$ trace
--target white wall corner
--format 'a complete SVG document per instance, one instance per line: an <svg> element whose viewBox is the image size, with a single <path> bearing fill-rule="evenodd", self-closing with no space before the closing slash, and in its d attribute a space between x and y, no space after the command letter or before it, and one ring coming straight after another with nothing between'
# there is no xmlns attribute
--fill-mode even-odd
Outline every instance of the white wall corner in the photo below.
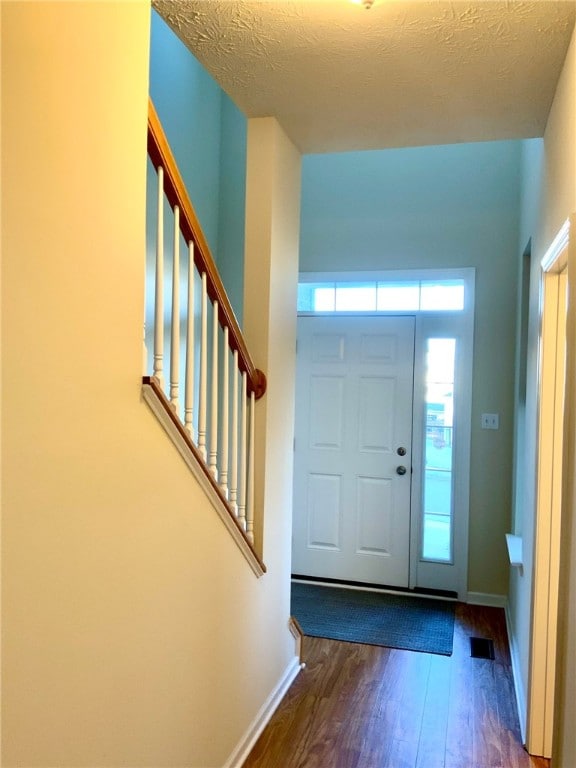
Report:
<svg viewBox="0 0 576 768"><path fill-rule="evenodd" d="M254 719L224 764L223 768L241 768L244 762L289 689L293 681L304 666L300 664L299 658L295 656L288 665L277 684L258 712Z"/></svg>
<svg viewBox="0 0 576 768"><path fill-rule="evenodd" d="M244 333L257 366L263 370L268 380L267 392L256 408L256 454L257 480L255 486L256 510L263 510L255 521L255 535L265 553L268 540L277 550L279 541L284 557L289 558L291 533L292 480L296 319L300 209L301 165L300 155L274 118L253 118L248 124L244 306Z"/></svg>
<svg viewBox="0 0 576 768"><path fill-rule="evenodd" d="M513 626L508 602L505 608L506 623L509 645L512 667L512 672L521 736L522 744L526 744L526 716L527 712L526 699L526 694L522 680L520 660L518 645L513 630Z"/></svg>

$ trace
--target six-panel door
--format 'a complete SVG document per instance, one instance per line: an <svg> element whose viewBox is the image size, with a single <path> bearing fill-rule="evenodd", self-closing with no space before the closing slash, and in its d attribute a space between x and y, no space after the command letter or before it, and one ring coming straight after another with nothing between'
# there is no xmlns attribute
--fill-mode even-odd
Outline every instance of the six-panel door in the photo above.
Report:
<svg viewBox="0 0 576 768"><path fill-rule="evenodd" d="M298 321L295 446L293 554L292 570L295 574L408 587L409 561L412 408L414 356L414 317L382 317L302 316Z"/></svg>

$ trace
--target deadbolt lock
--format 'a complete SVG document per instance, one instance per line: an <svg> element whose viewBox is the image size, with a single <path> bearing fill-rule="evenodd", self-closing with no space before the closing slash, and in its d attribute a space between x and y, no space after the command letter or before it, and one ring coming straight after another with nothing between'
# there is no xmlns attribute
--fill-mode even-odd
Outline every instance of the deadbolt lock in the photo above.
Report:
<svg viewBox="0 0 576 768"><path fill-rule="evenodd" d="M406 449L403 447L399 447L397 450L397 454L401 456L407 455L406 454Z"/></svg>

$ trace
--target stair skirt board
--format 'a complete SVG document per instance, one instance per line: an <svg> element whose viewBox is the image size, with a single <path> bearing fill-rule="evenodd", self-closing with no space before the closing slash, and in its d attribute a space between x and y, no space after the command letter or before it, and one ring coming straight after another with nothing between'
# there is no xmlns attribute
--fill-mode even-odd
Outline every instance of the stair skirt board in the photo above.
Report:
<svg viewBox="0 0 576 768"><path fill-rule="evenodd" d="M142 393L143 399L153 413L203 490L215 510L226 527L256 576L260 577L266 572L266 568L257 556L235 522L205 473L200 466L181 430L177 427L160 400L153 387L145 383L142 387Z"/></svg>
<svg viewBox="0 0 576 768"><path fill-rule="evenodd" d="M305 665L300 663L299 659L295 657L288 666L278 683L264 703L244 735L225 763L223 768L241 768L253 747L279 705L298 674Z"/></svg>

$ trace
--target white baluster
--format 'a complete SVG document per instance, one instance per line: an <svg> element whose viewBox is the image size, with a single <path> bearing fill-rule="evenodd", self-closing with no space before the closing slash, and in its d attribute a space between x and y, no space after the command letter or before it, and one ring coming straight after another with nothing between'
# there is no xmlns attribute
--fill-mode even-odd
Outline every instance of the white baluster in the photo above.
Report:
<svg viewBox="0 0 576 768"><path fill-rule="evenodd" d="M246 494L247 488L246 465L246 444L247 410L247 374L243 371L242 378L241 411L241 420L240 443L239 447L240 455L239 491L238 518L240 523L244 530L246 530Z"/></svg>
<svg viewBox="0 0 576 768"><path fill-rule="evenodd" d="M238 515L237 495L238 469L238 400L239 394L238 389L239 379L238 356L238 351L234 349L233 360L232 404L232 426L231 449L230 484L230 503L235 515Z"/></svg>
<svg viewBox="0 0 576 768"><path fill-rule="evenodd" d="M170 401L176 413L178 413L179 381L180 335L180 302L179 298L180 282L180 232L179 217L180 215L179 206L174 206L174 230L173 253L172 288L171 344L170 357Z"/></svg>
<svg viewBox="0 0 576 768"><path fill-rule="evenodd" d="M200 371L199 413L198 440L198 448L203 459L206 463L207 456L206 443L206 426L207 408L206 404L207 396L207 347L208 343L207 332L207 305L208 301L207 292L207 284L206 273L202 273L202 280L201 326Z"/></svg>
<svg viewBox="0 0 576 768"><path fill-rule="evenodd" d="M229 331L226 325L224 329L223 354L223 371L222 378L223 382L222 393L222 439L220 461L220 486L227 499L228 497L228 466L229 444L229 357L230 353L229 348Z"/></svg>
<svg viewBox="0 0 576 768"><path fill-rule="evenodd" d="M248 453L247 506L246 510L247 534L249 540L253 545L254 541L254 449L255 427L255 395L253 391L250 396L250 420L248 446Z"/></svg>
<svg viewBox="0 0 576 768"><path fill-rule="evenodd" d="M149 372L148 369L148 353L146 341L146 328L147 306L147 293L148 273L146 259L145 257L144 264L145 271L144 292L144 299L143 306L144 310L143 319L143 357L142 361L143 365L142 372L143 376L147 376Z"/></svg>
<svg viewBox="0 0 576 768"><path fill-rule="evenodd" d="M144 316L143 329L143 368L142 368L144 376L148 375L148 354L146 344L146 320ZM146 301L144 305L146 307Z"/></svg>
<svg viewBox="0 0 576 768"><path fill-rule="evenodd" d="M218 451L218 374L219 370L218 361L218 310L219 306L218 301L214 301L213 308L212 339L212 365L211 388L210 448L209 457L209 468L214 478L218 479L217 457Z"/></svg>
<svg viewBox="0 0 576 768"><path fill-rule="evenodd" d="M185 401L185 427L193 441L194 439L193 413L194 405L195 346L194 331L194 314L195 310L194 301L194 244L190 241L189 246L188 283L187 318L186 345Z"/></svg>
<svg viewBox="0 0 576 768"><path fill-rule="evenodd" d="M153 375L159 382L162 387L164 386L163 369L164 325L163 283L164 279L164 171L161 165L158 169L157 225L156 258L155 285L154 341L154 350Z"/></svg>

